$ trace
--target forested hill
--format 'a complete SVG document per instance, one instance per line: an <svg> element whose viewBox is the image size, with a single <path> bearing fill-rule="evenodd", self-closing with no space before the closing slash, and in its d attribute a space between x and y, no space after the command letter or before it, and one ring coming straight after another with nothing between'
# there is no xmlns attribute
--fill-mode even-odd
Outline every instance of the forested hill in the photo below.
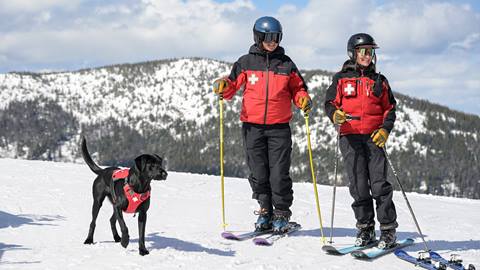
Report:
<svg viewBox="0 0 480 270"><path fill-rule="evenodd" d="M71 72L49 73L16 73L0 74L0 157L82 162L79 145L81 135L85 135L95 159L103 165L124 164L142 152L155 152L168 158L169 170L198 173L219 174L219 150L218 133L219 118L217 98L211 93L211 84L214 79L229 73L231 63L199 58L187 58L108 66ZM480 199L480 168L479 164L480 146L479 140L480 118L421 100L396 93L398 104L396 125L389 139L388 150L405 188L410 191L442 195ZM320 70L303 71L315 104L310 118L313 152L318 182L329 185L333 180L335 129L323 113L322 106L326 88L331 82L332 73ZM232 102L225 102L225 172L227 176L247 177L247 173L242 145L239 116L241 97L239 92ZM292 168L292 178L296 181L311 181L306 144L305 122L302 114L297 111L291 124L294 137ZM340 181L345 184L345 177L341 174Z"/></svg>

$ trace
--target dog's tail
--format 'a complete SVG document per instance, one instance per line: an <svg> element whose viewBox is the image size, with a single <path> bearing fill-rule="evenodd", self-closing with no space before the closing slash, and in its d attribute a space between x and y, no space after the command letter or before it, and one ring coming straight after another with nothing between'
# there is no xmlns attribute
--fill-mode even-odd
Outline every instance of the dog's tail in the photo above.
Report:
<svg viewBox="0 0 480 270"><path fill-rule="evenodd" d="M89 167L94 173L98 175L102 170L93 160L90 155L87 148L86 141L85 137L82 137L81 147L82 149L82 155L85 161Z"/></svg>

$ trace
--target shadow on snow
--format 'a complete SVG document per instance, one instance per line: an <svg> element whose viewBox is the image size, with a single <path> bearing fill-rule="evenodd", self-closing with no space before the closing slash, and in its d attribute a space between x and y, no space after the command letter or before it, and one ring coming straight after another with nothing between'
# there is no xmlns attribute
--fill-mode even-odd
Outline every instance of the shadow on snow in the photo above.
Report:
<svg viewBox="0 0 480 270"><path fill-rule="evenodd" d="M27 248L23 248L23 247L19 245L15 245L5 244L0 242L0 265L7 265L26 264L31 264L40 263L40 261L25 261L19 262L3 261L2 258L5 251L18 250L31 250Z"/></svg>
<svg viewBox="0 0 480 270"><path fill-rule="evenodd" d="M470 250L480 250L480 240L458 241L436 240L429 240L427 235L424 235L427 244L430 250L449 250L453 251ZM420 236L417 232L413 232L397 231L397 238L400 239L407 238L411 238L415 239L415 245L406 248L407 251L419 251L424 250L424 245L422 240ZM348 240L339 242L336 238L341 237L356 237L357 230L353 228L334 228L333 233L333 241L340 245L349 245ZM301 230L290 236L302 236L321 237L320 229L313 229L311 230ZM330 228L324 228L324 235L327 241L331 240L330 239ZM379 232L377 229L377 236L379 236Z"/></svg>
<svg viewBox="0 0 480 270"><path fill-rule="evenodd" d="M35 215L17 215L11 214L0 210L0 229L10 228L16 228L24 225L47 226L57 226L57 225L45 223L48 222L65 219L61 216ZM21 262L7 262L2 260L3 255L6 251L21 250L30 250L27 248L25 248L20 245L1 243L0 241L0 264L25 264L40 263L39 261L27 262L29 261Z"/></svg>
<svg viewBox="0 0 480 270"><path fill-rule="evenodd" d="M44 223L44 222L49 222L58 220L62 220L66 219L62 216L57 215L53 216L47 215L17 215L11 214L0 210L0 229L11 227L15 228L23 225L56 226L58 225Z"/></svg>
<svg viewBox="0 0 480 270"><path fill-rule="evenodd" d="M147 247L151 250L158 249L172 248L179 251L194 252L205 252L212 255L225 256L234 256L236 252L228 250L228 251L212 248L205 247L199 244L178 239L158 235L160 233L152 233L147 236L145 240L149 242L154 242ZM136 239L135 242L138 242L138 239Z"/></svg>

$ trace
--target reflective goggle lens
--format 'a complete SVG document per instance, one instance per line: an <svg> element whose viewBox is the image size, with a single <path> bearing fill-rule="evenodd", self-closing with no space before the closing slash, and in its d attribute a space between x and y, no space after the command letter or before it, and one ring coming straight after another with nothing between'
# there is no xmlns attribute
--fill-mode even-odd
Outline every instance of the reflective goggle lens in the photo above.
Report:
<svg viewBox="0 0 480 270"><path fill-rule="evenodd" d="M363 56L368 55L373 56L375 53L375 49L373 48L358 48L357 50L360 55Z"/></svg>
<svg viewBox="0 0 480 270"><path fill-rule="evenodd" d="M282 33L265 33L264 36L263 41L269 43L267 42L272 42L279 43L281 39L282 35Z"/></svg>

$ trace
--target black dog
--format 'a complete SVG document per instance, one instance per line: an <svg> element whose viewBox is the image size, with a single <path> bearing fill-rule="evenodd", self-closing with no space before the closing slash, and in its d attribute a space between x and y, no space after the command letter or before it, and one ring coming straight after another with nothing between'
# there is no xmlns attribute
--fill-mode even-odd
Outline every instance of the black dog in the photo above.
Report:
<svg viewBox="0 0 480 270"><path fill-rule="evenodd" d="M88 151L84 137L81 145L83 158L92 171L98 175L94 181L92 191L93 198L92 215L88 237L83 244L93 244L93 236L99 211L106 196L113 205L114 212L110 219L111 228L115 242L120 242L125 249L129 243L129 238L128 229L123 218L122 211L133 213L138 211L139 245L139 252L141 256L149 254L148 250L145 247L145 230L147 215L150 203L150 182L153 180L165 180L168 174L162 167L163 160L160 156L156 155L143 154L135 158L135 165L129 169L121 169L116 167L100 168L92 159ZM121 239L116 228L116 220L118 220L122 234Z"/></svg>

